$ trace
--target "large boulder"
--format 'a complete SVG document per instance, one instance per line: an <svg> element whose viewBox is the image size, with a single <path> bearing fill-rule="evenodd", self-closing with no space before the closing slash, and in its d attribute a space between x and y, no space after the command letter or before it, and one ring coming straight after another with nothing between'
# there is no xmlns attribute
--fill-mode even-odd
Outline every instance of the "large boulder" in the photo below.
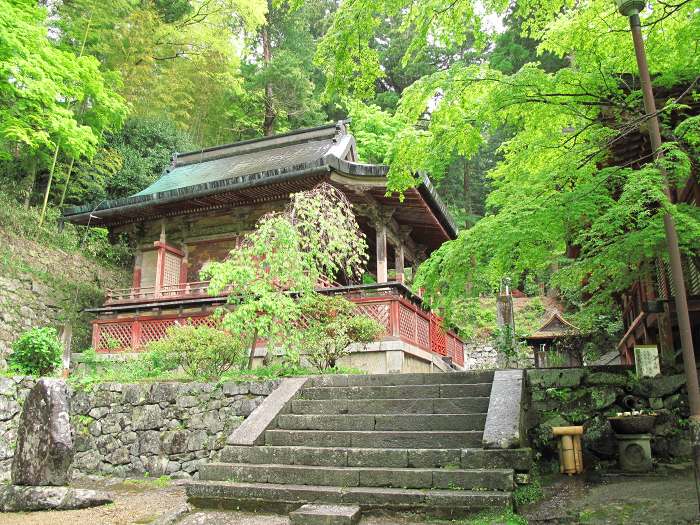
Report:
<svg viewBox="0 0 700 525"><path fill-rule="evenodd" d="M61 380L44 378L39 380L29 393L24 403L17 435L17 445L12 465L12 481L13 485L54 486L67 485L70 481L72 472L71 465L74 453L74 449L69 418L70 396L66 383Z"/></svg>

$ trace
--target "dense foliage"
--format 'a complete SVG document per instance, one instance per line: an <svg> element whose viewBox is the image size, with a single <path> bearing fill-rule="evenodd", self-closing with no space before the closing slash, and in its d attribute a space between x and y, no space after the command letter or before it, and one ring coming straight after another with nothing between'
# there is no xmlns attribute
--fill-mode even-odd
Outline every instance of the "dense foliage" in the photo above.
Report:
<svg viewBox="0 0 700 525"><path fill-rule="evenodd" d="M577 322L584 328L609 326L619 293L640 277L652 271L656 259L665 253L661 211L668 210L676 218L683 251L696 254L700 248L700 218L696 207L670 204L663 194L664 177L649 157L628 159L618 167L610 156L611 147L638 129L643 113L634 53L626 19L617 13L614 3L602 0L574 4L559 1L518 3L422 0L418 2L368 0L342 3L316 57L328 76L327 91L372 100L376 84L386 77L379 47L375 45L383 18L397 18L412 37L402 56L404 65L432 53L436 43L447 50L455 43L470 42L473 49L487 54L494 38L486 29L485 16L507 14L512 27L520 25L520 35L506 32L496 39L497 48L488 61L472 61L467 56L421 77L402 92L392 119L405 125L388 141L385 156L391 167L389 174L391 188L399 192L417 183L416 173L427 170L436 178L450 174L451 152L476 159L497 133L502 135L497 158L490 171L486 217L439 250L420 270L416 284L426 287L433 304L447 308L468 289L474 295L493 292L504 275L510 275L520 287L532 279L557 287L571 306L584 308ZM665 116L674 110L674 119L663 118L665 140L669 141L665 168L672 181L681 187L698 161L694 117L688 119L678 97L689 103L697 93L700 59L688 44L700 38L700 17L696 0L673 3L657 2L642 16L649 58L657 89L676 94L660 111ZM537 56L523 52L536 40Z"/></svg>
<svg viewBox="0 0 700 525"><path fill-rule="evenodd" d="M376 321L366 316L357 314L355 304L340 296L325 296L318 294L312 294L301 298L301 310L306 327L304 331L304 344L307 351L306 359L319 370L325 370L335 368L342 357L348 355L350 345L357 343L366 344L374 342L386 329Z"/></svg>
<svg viewBox="0 0 700 525"><path fill-rule="evenodd" d="M610 152L633 134L645 130L637 70L627 22L609 0L568 1L384 0L333 1L227 0L130 1L68 0L40 5L31 0L0 0L0 174L17 201L47 209L39 218L56 219L52 208L133 194L162 174L173 153L320 123L350 115L362 160L389 163L390 190L400 192L419 182L420 171L428 171L463 231L455 242L446 244L421 268L416 281L450 320L465 296L493 293L505 274L521 289L556 288L572 309L579 312L578 326L615 331L620 292L636 279L653 271L656 259L665 255L661 212L667 210L676 218L683 251L693 254L700 250L698 209L669 203L663 193L664 177L647 152L618 162ZM700 39L700 0L651 1L641 18L651 70L659 98L666 152L665 172L679 187L697 170L700 130L696 109L700 56L692 45ZM294 240L291 226L276 221L253 242L270 242L277 247L301 244L313 227ZM329 262L331 271L347 273L340 258ZM301 261L290 261L288 270L298 278ZM274 331L269 323L258 330Z"/></svg>
<svg viewBox="0 0 700 525"><path fill-rule="evenodd" d="M43 376L49 374L61 366L63 349L58 337L56 329L51 327L34 328L27 331L14 341L8 363L11 370L20 374Z"/></svg>

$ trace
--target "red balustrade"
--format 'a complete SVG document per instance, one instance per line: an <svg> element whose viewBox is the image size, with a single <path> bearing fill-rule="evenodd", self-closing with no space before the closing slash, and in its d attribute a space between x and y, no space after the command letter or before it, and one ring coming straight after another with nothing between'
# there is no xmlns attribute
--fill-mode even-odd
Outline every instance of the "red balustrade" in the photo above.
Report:
<svg viewBox="0 0 700 525"><path fill-rule="evenodd" d="M106 293L106 298L105 305L113 305L145 302L153 300L166 299L182 299L186 298L208 296L207 290L209 285L209 281L202 281L198 282L189 282L178 284L163 285L157 289L155 285L120 289L108 289Z"/></svg>
<svg viewBox="0 0 700 525"><path fill-rule="evenodd" d="M396 338L425 351L450 358L461 367L464 363L464 345L457 335L444 329L440 318L422 308L421 301L400 283L387 283L387 285L352 286L320 289L322 293L343 295L358 305L358 311L374 319L385 327L384 337ZM173 314L155 317L139 316L115 319L99 319L93 322L93 346L98 352L137 351L149 342L163 337L168 327L176 323L185 323L215 325L207 313L196 316ZM163 294L171 293L175 294L186 291L189 297L206 295L206 282L184 284L170 290L160 290ZM144 299L160 299L152 295L153 291L146 291L142 289L131 289L128 296L140 301ZM127 302L127 294L111 294L112 302ZM170 297L166 294L160 298ZM107 305L112 304L108 298Z"/></svg>

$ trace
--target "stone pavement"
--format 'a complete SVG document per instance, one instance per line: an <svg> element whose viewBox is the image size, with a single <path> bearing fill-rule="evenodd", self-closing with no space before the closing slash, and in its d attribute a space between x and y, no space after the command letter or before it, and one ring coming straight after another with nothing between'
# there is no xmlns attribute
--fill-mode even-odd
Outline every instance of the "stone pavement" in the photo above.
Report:
<svg viewBox="0 0 700 525"><path fill-rule="evenodd" d="M698 504L695 492L693 471L689 468L677 470L673 465L670 469L658 469L655 474L634 476L611 473L603 474L591 473L578 477L555 477L544 481L545 500L518 510L525 517L530 525L548 524L623 525L655 525L698 524Z"/></svg>

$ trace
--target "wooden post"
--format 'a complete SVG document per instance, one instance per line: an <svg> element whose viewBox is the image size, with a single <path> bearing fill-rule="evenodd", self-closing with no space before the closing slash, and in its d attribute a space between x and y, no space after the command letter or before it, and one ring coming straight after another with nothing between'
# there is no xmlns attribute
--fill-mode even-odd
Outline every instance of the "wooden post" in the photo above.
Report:
<svg viewBox="0 0 700 525"><path fill-rule="evenodd" d="M395 249L395 263L396 281L404 284L404 275L405 271L404 264L404 246L401 242Z"/></svg>
<svg viewBox="0 0 700 525"><path fill-rule="evenodd" d="M187 245L183 245L183 250L184 255L181 260L180 272L179 283L181 285L187 283L188 265L188 249ZM186 287L189 288L189 286Z"/></svg>
<svg viewBox="0 0 700 525"><path fill-rule="evenodd" d="M160 295L164 277L165 261L165 256L166 252L162 244L157 250L157 255L156 270L154 292L154 297L159 297Z"/></svg>
<svg viewBox="0 0 700 525"><path fill-rule="evenodd" d="M387 260L387 239L386 224L382 223L377 225L376 234L376 246L377 268L377 283L384 283L388 281Z"/></svg>
<svg viewBox="0 0 700 525"><path fill-rule="evenodd" d="M136 289L140 288L141 286L142 269L143 253L139 250L135 257L134 270L132 280L132 290L130 296L132 299L138 296Z"/></svg>
<svg viewBox="0 0 700 525"><path fill-rule="evenodd" d="M101 328L99 323L92 321L92 347L96 352L99 351L100 335L100 330Z"/></svg>
<svg viewBox="0 0 700 525"><path fill-rule="evenodd" d="M165 247L166 240L165 227L165 223L161 220L161 229L159 241L153 244L158 248L157 258L154 292L154 297L156 298L160 296L162 286L164 281L165 261L165 256L166 252Z"/></svg>
<svg viewBox="0 0 700 525"><path fill-rule="evenodd" d="M63 347L63 354L62 358L63 364L63 378L68 378L69 374L71 360L72 330L72 325L68 322L62 326L60 333L60 340Z"/></svg>
<svg viewBox="0 0 700 525"><path fill-rule="evenodd" d="M398 300L393 300L389 302L390 316L390 335L396 337L400 337L400 330L399 325L400 321L399 317L401 312L399 311L400 305Z"/></svg>

